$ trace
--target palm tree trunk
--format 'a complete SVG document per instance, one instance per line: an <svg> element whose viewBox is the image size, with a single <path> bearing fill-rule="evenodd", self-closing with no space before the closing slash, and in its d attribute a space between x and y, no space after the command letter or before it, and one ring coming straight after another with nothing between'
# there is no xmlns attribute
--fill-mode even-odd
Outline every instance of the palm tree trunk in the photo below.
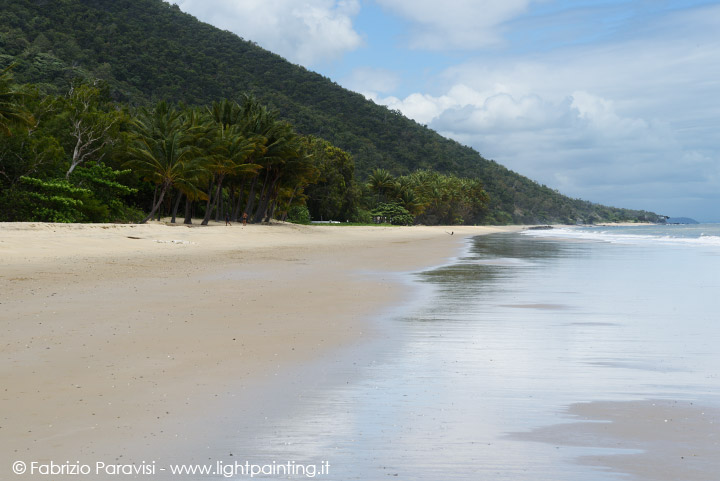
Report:
<svg viewBox="0 0 720 481"><path fill-rule="evenodd" d="M275 211L277 206L277 202L280 193L279 182L280 175L278 177L271 192L272 194L270 201L270 206L268 210L268 214L266 217L266 222L268 222L274 218Z"/></svg>
<svg viewBox="0 0 720 481"><path fill-rule="evenodd" d="M213 198L212 194L214 185L211 179L208 191L205 213L204 217L200 225L207 225L209 221L212 212Z"/></svg>
<svg viewBox="0 0 720 481"><path fill-rule="evenodd" d="M249 212L251 212L255 198L255 190L259 176L260 175L256 175L253 180L250 190L247 203L244 212L249 214L247 215L250 216Z"/></svg>
<svg viewBox="0 0 720 481"><path fill-rule="evenodd" d="M263 184L260 196L259 197L258 205L257 209L253 215L254 222L258 222L262 220L262 216L264 213L262 210L264 206L267 193L267 186L270 173L270 169L268 168Z"/></svg>
<svg viewBox="0 0 720 481"><path fill-rule="evenodd" d="M237 222L238 220L240 209L240 205L242 201L245 183L246 181L244 178L237 193L237 200L234 208L232 214L232 222Z"/></svg>
<svg viewBox="0 0 720 481"><path fill-rule="evenodd" d="M210 207L211 203L209 194L208 201L208 209L206 210L204 218L201 225L208 225L209 221L213 209L217 209L218 205L218 200L221 194L222 183L224 176L219 176L218 178L216 190L215 195L214 202L212 202L213 208L211 208Z"/></svg>
<svg viewBox="0 0 720 481"><path fill-rule="evenodd" d="M176 217L177 213L181 200L183 197L183 193L182 191L178 191L178 196L174 204L172 212L171 223L176 223Z"/></svg>
<svg viewBox="0 0 720 481"><path fill-rule="evenodd" d="M270 207L268 211L269 213L266 219L267 223L268 222L274 217L275 210L277 205L277 196L275 196L272 201Z"/></svg>
<svg viewBox="0 0 720 481"><path fill-rule="evenodd" d="M224 210L224 197L221 189L216 195L215 206L215 221L218 222L223 218Z"/></svg>
<svg viewBox="0 0 720 481"><path fill-rule="evenodd" d="M228 200L227 209L228 214L227 215L231 223L235 220L232 218L233 208L233 207L235 203L235 199L236 189L234 184L231 184L230 188L229 189L229 196Z"/></svg>
<svg viewBox="0 0 720 481"><path fill-rule="evenodd" d="M160 206L164 199L165 194L168 186L170 185L168 184L163 184L163 187L161 192L159 198L146 218L141 221L140 224L144 224L145 223L152 218Z"/></svg>
<svg viewBox="0 0 720 481"><path fill-rule="evenodd" d="M186 197L185 209L185 213L184 224L192 224L192 203L188 197Z"/></svg>
<svg viewBox="0 0 720 481"><path fill-rule="evenodd" d="M267 202L266 200L267 194L266 190L266 186L264 185L260 195L258 199L258 204L255 211L252 215L253 222L260 222L264 213L264 208L265 210Z"/></svg>
<svg viewBox="0 0 720 481"><path fill-rule="evenodd" d="M294 196L295 196L299 188L300 183L299 185L298 183L293 190L293 191L287 204L281 220L284 222L286 221L288 214L288 212L292 205L292 201L294 200Z"/></svg>
<svg viewBox="0 0 720 481"><path fill-rule="evenodd" d="M155 205L157 201L158 190L159 186L157 183L154 190L153 200L151 206L151 211Z"/></svg>
<svg viewBox="0 0 720 481"><path fill-rule="evenodd" d="M215 204L215 221L219 222L222 217L224 204L223 197L222 183L224 179L224 175L219 177L218 182L217 190L216 192L214 206Z"/></svg>
<svg viewBox="0 0 720 481"><path fill-rule="evenodd" d="M267 207L267 197L263 191L263 195L259 199L257 208L252 217L255 223L262 221L265 211Z"/></svg>
<svg viewBox="0 0 720 481"><path fill-rule="evenodd" d="M266 222L269 220L267 213L268 213L268 207L273 193L279 180L280 180L281 175L279 172L276 177L275 177L262 198L260 204L256 213L255 214L255 222L258 222L262 220Z"/></svg>

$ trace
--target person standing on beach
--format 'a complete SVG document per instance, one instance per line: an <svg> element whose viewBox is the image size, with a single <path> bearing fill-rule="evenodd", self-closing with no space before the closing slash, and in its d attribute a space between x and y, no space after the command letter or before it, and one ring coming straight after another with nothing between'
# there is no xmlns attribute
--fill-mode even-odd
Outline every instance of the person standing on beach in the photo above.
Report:
<svg viewBox="0 0 720 481"><path fill-rule="evenodd" d="M226 212L225 217L226 226L231 225L230 221L230 217L228 212L227 214Z"/></svg>
<svg viewBox="0 0 720 481"><path fill-rule="evenodd" d="M242 216L242 220L243 226L246 226L247 222L248 215L245 211Z"/></svg>

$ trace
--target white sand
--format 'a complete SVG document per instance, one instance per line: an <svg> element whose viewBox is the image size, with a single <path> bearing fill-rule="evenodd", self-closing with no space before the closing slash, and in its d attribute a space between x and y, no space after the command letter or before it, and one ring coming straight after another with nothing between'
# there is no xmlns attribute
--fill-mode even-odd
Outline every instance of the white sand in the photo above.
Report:
<svg viewBox="0 0 720 481"><path fill-rule="evenodd" d="M184 427L211 416L244 379L258 379L373 334L372 314L403 299L403 288L386 276L365 276L361 272L369 270L387 274L435 265L456 253L464 236L495 232L504 229L484 227L417 227L403 228L273 225L188 227L161 225L65 225L36 223L0 224L0 327L3 331L0 370L0 479L5 479L13 460L63 462L67 460L124 459L188 437Z"/></svg>

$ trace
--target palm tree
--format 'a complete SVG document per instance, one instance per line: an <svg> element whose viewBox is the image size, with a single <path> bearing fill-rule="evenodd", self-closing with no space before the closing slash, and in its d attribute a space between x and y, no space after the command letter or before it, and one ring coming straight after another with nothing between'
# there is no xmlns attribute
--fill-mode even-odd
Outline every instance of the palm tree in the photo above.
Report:
<svg viewBox="0 0 720 481"><path fill-rule="evenodd" d="M255 173L259 170L260 166L252 162L252 157L263 151L262 138L248 133L245 127L246 120L243 116L243 111L237 103L226 100L220 102L215 102L208 111L212 121L212 137L210 142L207 168L214 174L214 180L208 193L206 210L202 225L207 225L213 209L218 207L221 198L223 182L227 176ZM214 197L212 193L213 186L215 190Z"/></svg>
<svg viewBox="0 0 720 481"><path fill-rule="evenodd" d="M130 159L127 164L144 178L159 186L160 192L149 214L141 223L147 222L156 212L162 203L167 192L173 186L192 192L195 188L195 181L205 173L203 161L186 128L178 111L161 102L153 112L142 111L139 117L134 124L134 141L129 151Z"/></svg>
<svg viewBox="0 0 720 481"><path fill-rule="evenodd" d="M12 65L0 71L0 132L7 136L13 135L10 129L11 125L20 125L29 126L33 124L34 120L31 114L23 108L20 103L25 94L15 89L12 83L12 78L10 71L14 65Z"/></svg>
<svg viewBox="0 0 720 481"><path fill-rule="evenodd" d="M238 106L240 110L239 115L225 107L213 109L213 113L221 112L225 118L237 119L239 128L247 138L255 138L258 144L258 149L247 161L256 165L256 173L249 179L250 187L244 211L255 223L266 217L272 202L277 196L278 190L278 183L283 174L283 164L287 160L298 156L300 145L299 139L289 124L278 120L276 112L272 112L262 105L253 96L245 95ZM252 211L257 199L257 207ZM256 193L259 185L260 193Z"/></svg>
<svg viewBox="0 0 720 481"><path fill-rule="evenodd" d="M312 161L312 156L303 149L299 138L297 144L293 146L293 150L287 152L292 154L287 157L283 163L279 176L275 179L274 184L268 196L269 203L265 209L265 222L274 217L275 211L278 206L278 201L282 198L286 206L283 212L287 212L296 195L309 184L317 180L319 172L317 168Z"/></svg>
<svg viewBox="0 0 720 481"><path fill-rule="evenodd" d="M248 135L256 136L259 140L262 150L258 155L253 156L253 162L262 166L268 163L272 157L275 147L272 140L272 131L277 122L275 113L271 112L264 106L259 103L253 96L245 95L242 102L242 129ZM257 171L251 178L247 201L245 205L244 212L250 216L255 202L257 185L260 178L260 171ZM265 177L267 180L267 171Z"/></svg>
<svg viewBox="0 0 720 481"><path fill-rule="evenodd" d="M195 177L188 177L185 182L180 183L176 186L179 192L178 199L184 195L185 199L185 207L184 224L192 224L192 206L194 202L207 199L207 195L199 186L206 184L211 174L207 168L197 169ZM183 116L185 120L184 127L189 137L189 143L196 146L198 152L203 151L209 147L207 142L209 127L208 123L199 109L186 109ZM198 161L202 163L204 168L207 163L207 159Z"/></svg>
<svg viewBox="0 0 720 481"><path fill-rule="evenodd" d="M265 171L265 175L257 209L255 213L253 221L258 222L269 219L268 210L270 203L277 194L278 183L281 179L285 171L285 164L300 158L301 144L300 139L294 131L291 125L285 122L275 121L265 136L265 152L261 160Z"/></svg>
<svg viewBox="0 0 720 481"><path fill-rule="evenodd" d="M386 169L376 168L371 174L368 180L367 185L377 196L378 201L386 200L388 192L392 190L395 186L395 181L392 175Z"/></svg>
<svg viewBox="0 0 720 481"><path fill-rule="evenodd" d="M211 204L217 207L221 196L223 181L228 176L246 173L255 173L262 167L247 160L256 152L259 146L257 140L246 138L242 132L232 130L225 133L224 137L217 139L212 153L209 157L207 167L215 176L215 193L211 200L208 196L208 203L202 224L207 225L212 211Z"/></svg>

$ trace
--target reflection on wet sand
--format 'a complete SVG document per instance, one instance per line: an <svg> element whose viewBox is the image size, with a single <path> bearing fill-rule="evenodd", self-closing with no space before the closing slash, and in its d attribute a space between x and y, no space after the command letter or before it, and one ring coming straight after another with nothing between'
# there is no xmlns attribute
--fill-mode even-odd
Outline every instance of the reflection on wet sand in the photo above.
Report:
<svg viewBox="0 0 720 481"><path fill-rule="evenodd" d="M668 274L665 251L600 243L527 238L516 233L476 237L456 263L417 274L423 294L406 310L384 322L386 329L380 347L338 366L328 378L340 380L303 393L292 414L267 417L262 429L252 428L253 437L233 439L231 450L254 453L254 459L328 459L338 480L385 479L389 476L413 480L604 481L633 479L663 481L667 479L716 481L718 452L713 430L718 416L708 408L702 418L692 404L679 408L664 401L648 402L644 399L688 399L711 407L718 404L720 356L716 349L720 327L707 319L708 313L720 311L720 300L703 289L707 279L693 277L708 267L708 259L684 251L673 254L683 268ZM642 473L641 464L652 463L665 452L663 472L678 476L658 478L654 466ZM664 416L676 428L681 432L655 432L655 420ZM565 408L571 404L571 415L587 417L581 422L570 423ZM675 298L683 299L681 322ZM667 451L675 443L682 443L682 450Z"/></svg>
<svg viewBox="0 0 720 481"><path fill-rule="evenodd" d="M578 461L585 464L608 468L617 471L632 474L637 481L716 481L720 468L720 409L701 405L688 401L666 400L642 400L637 401L576 403L566 410L573 422L538 428L526 433L518 433L511 436L516 439L569 446L606 448L625 450L624 454L581 456Z"/></svg>
<svg viewBox="0 0 720 481"><path fill-rule="evenodd" d="M499 307L515 308L522 309L532 309L553 310L557 310L568 309L569 306L561 304L548 304L536 303L534 304L508 304L500 305Z"/></svg>

